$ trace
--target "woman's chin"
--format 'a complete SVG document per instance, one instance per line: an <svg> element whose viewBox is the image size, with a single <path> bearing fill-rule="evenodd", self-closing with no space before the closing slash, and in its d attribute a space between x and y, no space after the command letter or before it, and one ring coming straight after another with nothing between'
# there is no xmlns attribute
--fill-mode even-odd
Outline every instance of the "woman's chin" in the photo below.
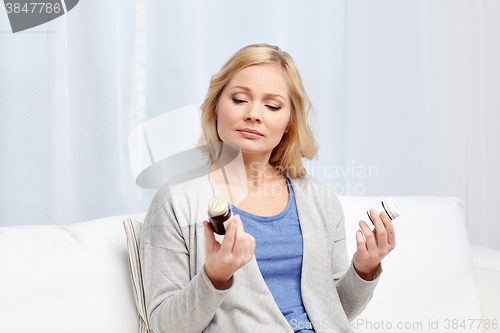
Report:
<svg viewBox="0 0 500 333"><path fill-rule="evenodd" d="M257 142L261 140L255 140L243 138L244 139L238 138L233 138L226 140L222 139L224 143L228 143L233 148L239 147L242 154L247 155L261 155L266 156L269 158L271 154L274 147L263 147L262 142Z"/></svg>

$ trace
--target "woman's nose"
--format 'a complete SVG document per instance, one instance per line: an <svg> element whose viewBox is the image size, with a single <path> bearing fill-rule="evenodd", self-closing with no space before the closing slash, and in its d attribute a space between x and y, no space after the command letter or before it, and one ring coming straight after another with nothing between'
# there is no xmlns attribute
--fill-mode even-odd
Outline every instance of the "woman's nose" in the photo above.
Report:
<svg viewBox="0 0 500 333"><path fill-rule="evenodd" d="M254 104L250 104L247 109L247 113L245 115L245 119L247 120L251 120L260 122L261 121L261 117L260 113L258 109L258 105Z"/></svg>

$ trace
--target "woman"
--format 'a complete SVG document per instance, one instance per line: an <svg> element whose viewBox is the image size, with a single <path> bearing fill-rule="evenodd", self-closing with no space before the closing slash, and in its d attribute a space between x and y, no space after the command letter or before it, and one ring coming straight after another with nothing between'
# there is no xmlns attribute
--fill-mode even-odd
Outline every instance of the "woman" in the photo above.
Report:
<svg viewBox="0 0 500 333"><path fill-rule="evenodd" d="M356 233L357 248L350 265L347 257L343 211L338 199L327 184L307 174L301 162L302 157L311 159L317 154L317 147L307 123L307 113L310 104L291 56L276 47L265 44L257 44L241 48L212 78L206 99L202 106L202 124L209 162L206 166L189 171L168 181L156 194L146 217L141 238L140 252L148 317L153 332L352 332L350 321L364 309L371 297L381 271L380 261L395 246L394 229L386 214L371 213L375 226L373 233L364 221L360 221L360 230ZM215 235L207 217L208 202L215 196L225 197L235 214L223 236Z"/></svg>

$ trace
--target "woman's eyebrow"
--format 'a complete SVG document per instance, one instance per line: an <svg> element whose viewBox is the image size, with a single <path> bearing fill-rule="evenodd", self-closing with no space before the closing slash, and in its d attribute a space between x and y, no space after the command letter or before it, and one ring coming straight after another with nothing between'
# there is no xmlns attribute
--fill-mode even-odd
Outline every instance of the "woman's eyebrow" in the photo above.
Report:
<svg viewBox="0 0 500 333"><path fill-rule="evenodd" d="M230 89L239 88L246 91L250 91L250 88L242 86L232 86L234 87L230 87L232 88Z"/></svg>
<svg viewBox="0 0 500 333"><path fill-rule="evenodd" d="M247 87L243 86L234 86L230 88L232 89L237 88L241 89L245 91L251 91L251 89ZM282 96L278 94L267 93L266 95L269 96L273 97L277 97L281 98L286 101L286 99Z"/></svg>
<svg viewBox="0 0 500 333"><path fill-rule="evenodd" d="M267 96L275 97L283 99L285 101L287 100L282 96L278 94L274 94L268 93Z"/></svg>

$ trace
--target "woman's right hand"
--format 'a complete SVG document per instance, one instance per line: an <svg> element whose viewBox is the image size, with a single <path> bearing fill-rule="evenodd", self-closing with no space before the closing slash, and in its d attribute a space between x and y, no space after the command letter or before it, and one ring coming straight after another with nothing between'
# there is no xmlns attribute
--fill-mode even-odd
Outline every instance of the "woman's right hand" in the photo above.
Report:
<svg viewBox="0 0 500 333"><path fill-rule="evenodd" d="M244 231L243 224L239 215L234 215L229 223L221 245L215 238L211 224L207 221L202 221L205 227L206 249L206 257L205 272L215 288L221 290L226 289L227 282L237 270L249 262L253 257L255 249L255 238Z"/></svg>

